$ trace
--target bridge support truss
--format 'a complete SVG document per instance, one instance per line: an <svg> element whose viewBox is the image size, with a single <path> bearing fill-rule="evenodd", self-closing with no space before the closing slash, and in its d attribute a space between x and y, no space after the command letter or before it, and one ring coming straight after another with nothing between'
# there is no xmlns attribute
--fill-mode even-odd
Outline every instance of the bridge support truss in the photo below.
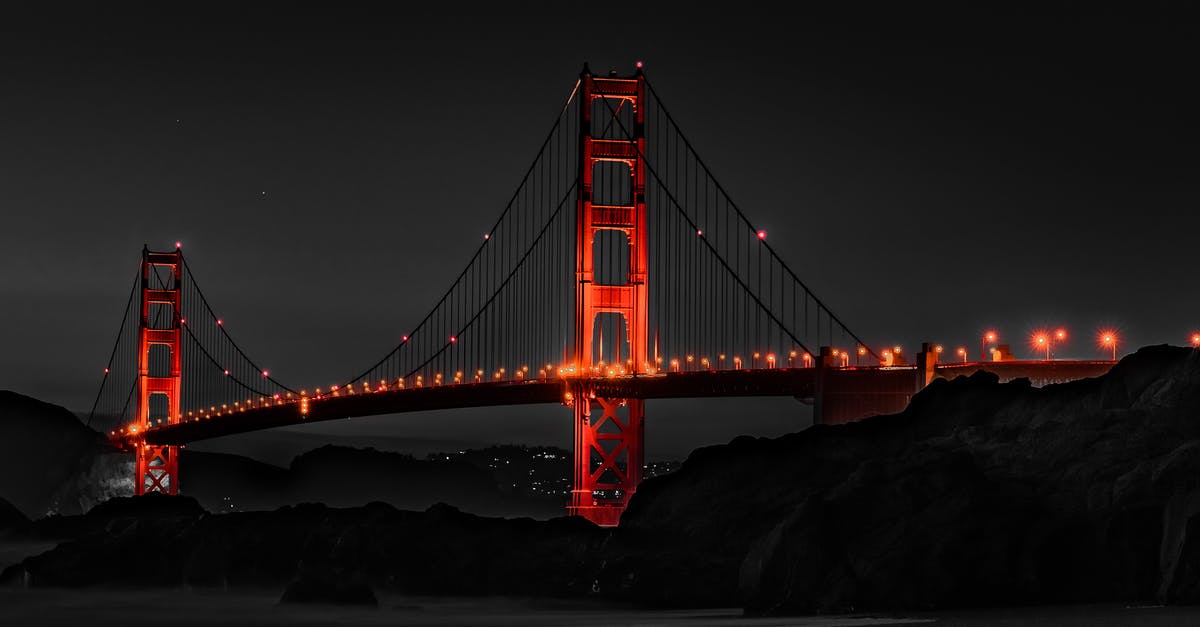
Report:
<svg viewBox="0 0 1200 627"><path fill-rule="evenodd" d="M582 374L593 368L597 352L592 339L599 313L614 313L622 316L629 347L623 364L617 351L614 365L629 373L645 372L648 365L648 306L647 302L648 236L645 193L646 167L640 156L645 154L645 82L640 70L632 77L593 78L585 66L580 82L580 166L577 204L576 273L576 364ZM615 525L641 479L644 401L640 399L596 398L587 389L572 389L575 424L574 463L574 483L568 511L602 525ZM627 278L620 284L597 284L595 274L595 241L599 231L617 231L625 234L629 254ZM596 166L602 163L622 164L628 167L631 204L594 203L593 188ZM614 138L593 136L593 109L605 117L618 114L625 106L632 121L630 135Z"/></svg>
<svg viewBox="0 0 1200 627"><path fill-rule="evenodd" d="M142 432L160 421L169 424L178 423L180 416L181 364L180 350L182 323L180 305L182 264L181 252L154 252L144 249L141 271L141 317L139 327L136 425ZM140 495L152 492L178 494L178 446L148 444L143 438L136 441L135 494ZM169 365L152 360L153 346L165 346L169 352ZM162 396L166 403L160 404L166 415L156 416L152 415L152 400ZM152 311L156 305L165 306L167 310ZM165 376L156 373L165 366L167 370ZM166 270L168 278L163 278L159 270Z"/></svg>

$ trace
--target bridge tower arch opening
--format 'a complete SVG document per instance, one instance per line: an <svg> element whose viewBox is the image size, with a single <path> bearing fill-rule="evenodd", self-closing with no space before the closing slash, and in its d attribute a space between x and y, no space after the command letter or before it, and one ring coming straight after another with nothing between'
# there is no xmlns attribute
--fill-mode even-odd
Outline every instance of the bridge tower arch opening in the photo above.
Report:
<svg viewBox="0 0 1200 627"><path fill-rule="evenodd" d="M645 137L645 81L640 69L631 77L593 77L585 65L580 80L579 172L577 190L575 323L575 363L579 375L592 374L599 361L598 341L594 331L600 314L617 314L623 319L628 351L622 356L626 375L643 374L652 367L648 361L648 312L647 297L648 235L646 198ZM567 399L574 411L574 481L568 512L601 525L616 525L642 477L644 426L644 400L597 397L585 384L575 383ZM613 247L596 245L599 234L614 230L624 235L623 277L605 276L603 281L597 281L597 266L606 262L604 257Z"/></svg>

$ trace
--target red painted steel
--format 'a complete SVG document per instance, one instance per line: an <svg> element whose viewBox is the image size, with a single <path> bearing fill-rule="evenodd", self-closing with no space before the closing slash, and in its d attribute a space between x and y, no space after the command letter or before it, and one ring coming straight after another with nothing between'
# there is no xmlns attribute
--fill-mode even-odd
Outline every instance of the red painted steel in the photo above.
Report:
<svg viewBox="0 0 1200 627"><path fill-rule="evenodd" d="M139 326L138 373L138 396L135 421L138 431L144 434L157 424L178 424L180 417L181 362L180 350L181 340L180 288L182 267L180 251L161 253L144 249L141 272L141 318ZM135 440L135 494L140 495L150 492L159 492L173 495L178 493L178 460L179 446L147 443L143 434ZM151 376L151 347L157 345L166 346L170 352L170 364L167 376ZM150 318L152 305L168 305L171 319L166 326L153 326ZM170 289L151 289L151 278L161 268L166 268L169 277ZM162 395L166 398L166 415L160 418L151 416L151 398Z"/></svg>
<svg viewBox="0 0 1200 627"><path fill-rule="evenodd" d="M628 341L626 371L633 375L648 370L648 314L647 295L648 233L645 194L645 165L639 155L645 154L645 83L640 70L632 77L593 78L585 67L580 83L580 155L579 192L577 201L575 366L582 372L590 372L599 353L593 343L593 333L599 313L616 313L622 316ZM602 525L615 525L640 481L642 468L644 401L640 399L596 397L591 389L582 384L570 387L575 422L574 483L568 511ZM629 250L628 277L621 285L596 285L594 269L594 242L601 230L620 231L626 236ZM594 167L603 162L622 163L629 168L632 204L627 206L593 205ZM592 133L592 108L599 101L605 105L596 108L604 113L628 106L634 118L633 129L617 124L632 134L627 139L593 138Z"/></svg>

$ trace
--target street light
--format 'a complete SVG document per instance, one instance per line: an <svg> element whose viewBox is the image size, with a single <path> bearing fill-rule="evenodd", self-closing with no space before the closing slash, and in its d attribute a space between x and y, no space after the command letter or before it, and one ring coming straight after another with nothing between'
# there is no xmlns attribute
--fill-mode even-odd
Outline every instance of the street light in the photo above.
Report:
<svg viewBox="0 0 1200 627"><path fill-rule="evenodd" d="M861 365L861 358L866 355L867 351L865 347L860 345L857 349L856 366Z"/></svg>
<svg viewBox="0 0 1200 627"><path fill-rule="evenodd" d="M1100 344L1104 347L1111 349L1111 360L1116 362L1116 350L1118 342L1118 337L1116 333L1110 330L1102 330L1098 337Z"/></svg>
<svg viewBox="0 0 1200 627"><path fill-rule="evenodd" d="M1191 337L1191 343L1194 348L1200 348L1200 333L1194 333Z"/></svg>
<svg viewBox="0 0 1200 627"><path fill-rule="evenodd" d="M988 352L987 349L987 344L996 342L998 338L998 334L993 330L989 330L982 335L981 346L981 360L986 361Z"/></svg>
<svg viewBox="0 0 1200 627"><path fill-rule="evenodd" d="M1048 335L1043 332L1036 332L1032 338L1032 343L1036 349L1045 351L1045 359L1049 361L1050 340Z"/></svg>
<svg viewBox="0 0 1200 627"><path fill-rule="evenodd" d="M962 358L963 363L967 363L967 351L965 347L958 347L956 350L956 354Z"/></svg>
<svg viewBox="0 0 1200 627"><path fill-rule="evenodd" d="M1065 329L1060 328L1055 331L1054 338L1055 343L1060 344L1064 344L1067 337L1067 333Z"/></svg>

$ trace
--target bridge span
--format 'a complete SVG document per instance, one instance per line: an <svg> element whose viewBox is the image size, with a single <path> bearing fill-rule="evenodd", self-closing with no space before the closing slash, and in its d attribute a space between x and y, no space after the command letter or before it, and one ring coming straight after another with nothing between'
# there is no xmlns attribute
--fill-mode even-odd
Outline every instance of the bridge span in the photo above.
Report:
<svg viewBox="0 0 1200 627"><path fill-rule="evenodd" d="M837 367L828 355L810 367L691 371L597 377L518 379L504 381L409 387L381 385L320 394L260 399L193 413L179 422L156 424L134 432L124 431L119 435L131 443L141 440L154 445L182 445L201 440L273 428L360 417L476 407L539 404L574 405L581 393L589 398L679 399L713 397L791 397L814 406L814 424L846 424L869 416L900 412L914 395L935 378L950 379L982 370L997 374L1003 382L1026 377L1035 387L1102 375L1116 363L1109 361L1044 360L944 363L929 360L937 354L927 350L918 354L918 365Z"/></svg>

